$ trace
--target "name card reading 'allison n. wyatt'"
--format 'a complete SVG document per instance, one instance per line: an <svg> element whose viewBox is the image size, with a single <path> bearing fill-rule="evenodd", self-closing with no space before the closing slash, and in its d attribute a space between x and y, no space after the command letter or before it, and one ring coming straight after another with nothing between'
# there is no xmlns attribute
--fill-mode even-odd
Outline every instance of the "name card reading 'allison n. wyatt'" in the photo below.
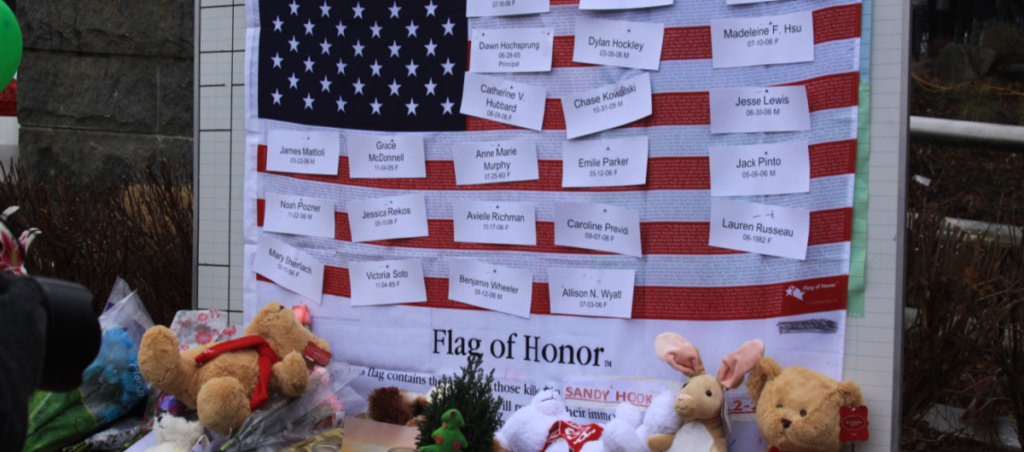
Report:
<svg viewBox="0 0 1024 452"><path fill-rule="evenodd" d="M267 231L289 234L331 238L335 238L335 220L334 201L329 199L322 199L273 193L267 193L265 219L263 228Z"/></svg>
<svg viewBox="0 0 1024 452"><path fill-rule="evenodd" d="M338 168L340 141L340 134L333 132L322 132L269 129L267 133L267 170L273 172L326 175L338 175Z"/></svg>
<svg viewBox="0 0 1024 452"><path fill-rule="evenodd" d="M286 289L296 293L317 303L322 303L322 298L324 274L324 265L313 256L265 234L261 234L258 240L258 248L254 261L254 268L256 272Z"/></svg>
<svg viewBox="0 0 1024 452"><path fill-rule="evenodd" d="M354 179L361 178L426 178L424 148L422 135L348 135L347 140L347 147L350 177Z"/></svg>
<svg viewBox="0 0 1024 452"><path fill-rule="evenodd" d="M463 242L523 245L536 245L535 205L531 203L500 201L477 201L455 200L452 205L454 242Z"/></svg>
<svg viewBox="0 0 1024 452"><path fill-rule="evenodd" d="M582 269L576 268L549 268L548 273L548 284L551 309L551 313L589 316L631 318L635 280L635 270Z"/></svg>
<svg viewBox="0 0 1024 452"><path fill-rule="evenodd" d="M595 187L641 185L645 184L648 163L649 145L647 136L632 136L621 138L574 141L564 141L563 146L562 169L562 187Z"/></svg>
<svg viewBox="0 0 1024 452"><path fill-rule="evenodd" d="M539 176L536 141L527 139L517 139L498 142L484 143L467 142L454 144L452 152L456 181L456 185L484 184L530 180L537 180Z"/></svg>
<svg viewBox="0 0 1024 452"><path fill-rule="evenodd" d="M733 201L721 198L711 198L711 211L709 245L717 247L802 260L806 258L810 223L809 210L761 204Z"/></svg>
<svg viewBox="0 0 1024 452"><path fill-rule="evenodd" d="M598 19L579 16L576 21L573 61L584 63L652 70L658 70L660 63L665 24Z"/></svg>
<svg viewBox="0 0 1024 452"><path fill-rule="evenodd" d="M467 72L464 77L463 95L459 113L538 131L542 128L546 98L546 89L500 78Z"/></svg>
<svg viewBox="0 0 1024 452"><path fill-rule="evenodd" d="M518 28L514 29L473 29L471 47L470 71L480 73L531 72L547 72L551 70L553 53L554 30L550 28Z"/></svg>
<svg viewBox="0 0 1024 452"><path fill-rule="evenodd" d="M404 260L349 262L349 275L351 290L351 306L365 306L404 303L426 302L427 299L421 261L416 259Z"/></svg>
<svg viewBox="0 0 1024 452"><path fill-rule="evenodd" d="M758 87L711 89L709 93L711 128L712 134L731 133L805 131L811 129L809 107L805 86Z"/></svg>
<svg viewBox="0 0 1024 452"><path fill-rule="evenodd" d="M410 194L397 196L354 201L348 202L347 209L352 241L356 242L428 236L428 230L424 194Z"/></svg>
<svg viewBox="0 0 1024 452"><path fill-rule="evenodd" d="M639 212L610 205L577 203L555 203L555 236L554 241L556 245L596 250L641 257L641 246Z"/></svg>
<svg viewBox="0 0 1024 452"><path fill-rule="evenodd" d="M464 259L449 260L449 287L448 298L457 301L486 309L505 313L525 318L529 317L532 298L533 275L530 271L517 269Z"/></svg>
<svg viewBox="0 0 1024 452"><path fill-rule="evenodd" d="M808 192L810 175L809 155L807 142L785 142L779 143L738 146L713 147L709 149L711 192L711 196L732 196L765 195Z"/></svg>
<svg viewBox="0 0 1024 452"><path fill-rule="evenodd" d="M652 111L652 96L650 74L646 73L625 79L618 83L583 92L566 95L561 100L566 126L567 138L571 139L620 126L651 115Z"/></svg>
<svg viewBox="0 0 1024 452"><path fill-rule="evenodd" d="M722 68L805 62L814 61L814 39L813 16L811 10L792 14L751 18L740 18L716 20L711 21L713 68Z"/></svg>

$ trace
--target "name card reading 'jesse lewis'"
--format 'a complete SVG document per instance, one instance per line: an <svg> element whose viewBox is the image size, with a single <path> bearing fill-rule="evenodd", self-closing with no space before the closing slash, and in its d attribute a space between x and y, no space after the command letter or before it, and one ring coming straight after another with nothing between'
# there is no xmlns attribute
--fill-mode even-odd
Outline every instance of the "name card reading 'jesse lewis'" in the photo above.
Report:
<svg viewBox="0 0 1024 452"><path fill-rule="evenodd" d="M339 133L332 132L319 132L272 129L267 131L267 170L273 172L327 175L338 175L338 168L340 141Z"/></svg>
<svg viewBox="0 0 1024 452"><path fill-rule="evenodd" d="M791 208L761 204L732 201L721 198L711 198L711 211L709 245L717 247L802 260L806 258L809 230L809 211L805 209Z"/></svg>
<svg viewBox="0 0 1024 452"><path fill-rule="evenodd" d="M548 273L548 282L551 313L559 314L625 318L631 318L635 280L635 270L576 269L570 268L549 268Z"/></svg>
<svg viewBox="0 0 1024 452"><path fill-rule="evenodd" d="M664 24L597 19L580 16L576 22L573 58L575 62L642 69L655 70L659 69L664 32Z"/></svg>
<svg viewBox="0 0 1024 452"><path fill-rule="evenodd" d="M522 245L536 245L536 229L535 206L531 203L499 201L475 201L455 200L452 205L454 242L463 242Z"/></svg>
<svg viewBox="0 0 1024 452"><path fill-rule="evenodd" d="M540 13L546 13L550 11L550 0L466 0L466 17L473 17L502 16L533 14Z"/></svg>
<svg viewBox="0 0 1024 452"><path fill-rule="evenodd" d="M347 140L348 157L350 177L354 179L361 178L426 178L423 138L421 135L348 135Z"/></svg>
<svg viewBox="0 0 1024 452"><path fill-rule="evenodd" d="M805 62L814 61L814 41L813 16L811 11L774 16L712 20L711 27L713 58L713 68L721 68Z"/></svg>
<svg viewBox="0 0 1024 452"><path fill-rule="evenodd" d="M649 147L647 136L632 136L623 138L577 141L567 141L563 142L562 187L596 187L642 185L646 183Z"/></svg>
<svg viewBox="0 0 1024 452"><path fill-rule="evenodd" d="M529 318L532 299L533 272L463 259L449 260L449 285L448 298L457 301L479 307L525 318Z"/></svg>
<svg viewBox="0 0 1024 452"><path fill-rule="evenodd" d="M570 139L623 125L648 116L652 113L652 94L649 72L643 74L620 81L622 82L579 93L571 94L561 99L566 124L567 136Z"/></svg>
<svg viewBox="0 0 1024 452"><path fill-rule="evenodd" d="M711 128L712 134L731 133L802 131L810 130L810 114L805 86L759 87L713 89L709 91Z"/></svg>
<svg viewBox="0 0 1024 452"><path fill-rule="evenodd" d="M427 299L421 260L406 260L349 262L349 273L351 292L351 306L366 306L405 303L427 302Z"/></svg>
<svg viewBox="0 0 1024 452"><path fill-rule="evenodd" d="M556 203L555 208L555 245L566 246L610 252L641 257L641 246L639 212L610 205L575 203Z"/></svg>
<svg viewBox="0 0 1024 452"><path fill-rule="evenodd" d="M265 219L263 227L265 231L308 236L335 238L335 221L334 200L267 193Z"/></svg>
<svg viewBox="0 0 1024 452"><path fill-rule="evenodd" d="M396 196L354 201L350 201L347 206L349 223L353 242L362 242L367 241L428 236L428 229L424 194L411 194Z"/></svg>
<svg viewBox="0 0 1024 452"><path fill-rule="evenodd" d="M467 72L464 79L463 97L460 108L460 113L529 129L540 131L542 126L546 99L546 89L500 78Z"/></svg>
<svg viewBox="0 0 1024 452"><path fill-rule="evenodd" d="M672 5L674 0L580 0L579 5L579 9L584 10L609 10L632 9L648 8L662 6Z"/></svg>
<svg viewBox="0 0 1024 452"><path fill-rule="evenodd" d="M531 180L537 180L539 176L536 141L527 139L518 139L499 142L483 143L455 143L452 151L456 181L457 185L482 184Z"/></svg>
<svg viewBox="0 0 1024 452"><path fill-rule="evenodd" d="M738 146L711 147L709 151L710 165L711 196L732 196L765 195L808 192L810 176L808 142L785 142L781 143Z"/></svg>
<svg viewBox="0 0 1024 452"><path fill-rule="evenodd" d="M480 73L527 72L547 72L551 70L553 51L554 30L550 28L520 28L518 29L473 29L471 43L470 71Z"/></svg>
<svg viewBox="0 0 1024 452"><path fill-rule="evenodd" d="M258 241L258 250L255 257L254 268L256 272L288 290L295 292L317 303L322 303L322 297L324 274L324 265L314 257L300 250L267 235L261 234Z"/></svg>

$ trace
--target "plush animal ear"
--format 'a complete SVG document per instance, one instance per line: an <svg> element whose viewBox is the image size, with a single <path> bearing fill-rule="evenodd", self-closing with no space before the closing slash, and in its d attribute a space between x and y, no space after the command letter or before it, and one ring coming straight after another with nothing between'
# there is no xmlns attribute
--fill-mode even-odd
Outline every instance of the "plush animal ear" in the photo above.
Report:
<svg viewBox="0 0 1024 452"><path fill-rule="evenodd" d="M753 340L745 343L736 350L730 353L724 357L717 373L717 379L722 386L730 389L738 386L743 381L744 375L754 367L758 360L764 356L764 345L762 341L758 340Z"/></svg>
<svg viewBox="0 0 1024 452"><path fill-rule="evenodd" d="M827 401L830 406L840 407L845 406L860 406L865 405L859 386L849 380L840 382L836 388L827 396Z"/></svg>
<svg viewBox="0 0 1024 452"><path fill-rule="evenodd" d="M782 370L780 365L773 359L768 357L764 357L757 360L748 379L746 384L750 398L756 404L760 397L762 391L767 382L781 374Z"/></svg>
<svg viewBox="0 0 1024 452"><path fill-rule="evenodd" d="M698 349L683 337L674 333L667 332L661 334L656 338L655 345L655 352L657 356L673 367L689 377L693 377L704 374L705 370L700 357Z"/></svg>

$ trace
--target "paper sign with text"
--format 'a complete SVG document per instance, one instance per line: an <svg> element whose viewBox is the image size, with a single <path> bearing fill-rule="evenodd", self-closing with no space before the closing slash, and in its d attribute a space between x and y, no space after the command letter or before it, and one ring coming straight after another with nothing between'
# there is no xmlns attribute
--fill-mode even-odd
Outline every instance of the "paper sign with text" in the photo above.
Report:
<svg viewBox="0 0 1024 452"><path fill-rule="evenodd" d="M567 141L563 142L562 187L596 187L641 185L645 184L648 164L649 145L647 136L633 136L622 138L575 141Z"/></svg>
<svg viewBox="0 0 1024 452"><path fill-rule="evenodd" d="M353 242L359 242L379 240L428 236L428 230L424 194L410 194L397 196L354 201L350 201L347 206L348 218Z"/></svg>
<svg viewBox="0 0 1024 452"><path fill-rule="evenodd" d="M533 276L531 271L517 269L465 259L449 260L449 299L479 307L525 318L529 318L532 295Z"/></svg>
<svg viewBox="0 0 1024 452"><path fill-rule="evenodd" d="M658 23L633 22L582 17L577 18L576 24L573 57L574 62L652 70L659 69L664 33L664 24Z"/></svg>
<svg viewBox="0 0 1024 452"><path fill-rule="evenodd" d="M709 91L711 130L712 134L731 133L803 131L810 130L810 116L806 88L802 86L760 87L714 89Z"/></svg>
<svg viewBox="0 0 1024 452"><path fill-rule="evenodd" d="M618 83L566 96L561 99L562 107L565 118L567 138L570 139L609 129L632 122L650 115L652 111L652 97L650 73L643 74L622 80Z"/></svg>
<svg viewBox="0 0 1024 452"><path fill-rule="evenodd" d="M778 1L780 0L726 0L726 5L738 5L758 3L762 3Z"/></svg>
<svg viewBox="0 0 1024 452"><path fill-rule="evenodd" d="M640 257L641 253L639 212L610 205L578 203L556 203L555 222L555 245L566 246L610 252Z"/></svg>
<svg viewBox="0 0 1024 452"><path fill-rule="evenodd" d="M271 232L331 238L335 238L335 221L334 200L324 199L269 193L267 193L264 230Z"/></svg>
<svg viewBox="0 0 1024 452"><path fill-rule="evenodd" d="M466 17L506 16L519 15L542 13L546 13L550 11L550 0L466 0Z"/></svg>
<svg viewBox="0 0 1024 452"><path fill-rule="evenodd" d="M327 175L338 175L338 169L340 142L340 135L335 132L323 132L270 129L267 133L267 171L276 172Z"/></svg>
<svg viewBox="0 0 1024 452"><path fill-rule="evenodd" d="M467 142L454 144L452 152L457 185L483 184L529 180L537 180L539 176L536 141L527 139L519 139L498 142L480 143Z"/></svg>
<svg viewBox="0 0 1024 452"><path fill-rule="evenodd" d="M526 245L536 245L536 230L535 205L531 203L500 201L475 201L457 200L452 204L454 241L463 242Z"/></svg>
<svg viewBox="0 0 1024 452"><path fill-rule="evenodd" d="M814 32L812 11L806 11L792 14L751 18L739 18L712 20L711 27L713 58L713 68L721 68L806 62L814 60Z"/></svg>
<svg viewBox="0 0 1024 452"><path fill-rule="evenodd" d="M529 85L500 78L467 72L464 79L463 95L460 110L462 114L481 118L525 128L540 131L542 126L546 101L546 88Z"/></svg>
<svg viewBox="0 0 1024 452"><path fill-rule="evenodd" d="M421 261L416 259L402 260L355 262L349 262L349 274L351 289L351 300L352 306L364 306L388 304L427 302L425 283Z"/></svg>
<svg viewBox="0 0 1024 452"><path fill-rule="evenodd" d="M426 177L423 139L422 135L348 135L347 140L348 157L350 177L354 179L361 178L422 178Z"/></svg>
<svg viewBox="0 0 1024 452"><path fill-rule="evenodd" d="M319 304L322 300L324 273L324 265L313 256L265 234L261 234L259 238L258 247L254 263L254 268L257 273L269 279L282 287L305 297Z"/></svg>
<svg viewBox="0 0 1024 452"><path fill-rule="evenodd" d="M810 169L808 147L807 142L785 142L780 143L739 146L713 147L709 149L711 196L732 196L765 195L793 193L805 193L809 191Z"/></svg>
<svg viewBox="0 0 1024 452"><path fill-rule="evenodd" d="M567 375L564 380L563 393L568 406L604 407L613 408L622 403L629 403L640 408L648 408L656 395L669 390L678 391L680 384L671 385L662 380L648 379L601 378L596 376L574 375Z"/></svg>
<svg viewBox="0 0 1024 452"><path fill-rule="evenodd" d="M604 317L631 318L635 280L635 270L584 269L580 268L550 268L547 272L551 312L555 314L563 314Z"/></svg>
<svg viewBox="0 0 1024 452"><path fill-rule="evenodd" d="M580 0L579 7L582 10L609 10L632 9L649 8L669 5L673 5L673 0Z"/></svg>
<svg viewBox="0 0 1024 452"><path fill-rule="evenodd" d="M554 30L550 28L516 28L514 29L474 29L471 40L472 46L471 50L470 71L480 73L531 72L546 72L551 70L553 51Z"/></svg>
<svg viewBox="0 0 1024 452"><path fill-rule="evenodd" d="M709 241L709 245L717 247L802 260L806 259L809 231L809 211L805 209L792 208L762 204L733 201L721 198L712 198Z"/></svg>

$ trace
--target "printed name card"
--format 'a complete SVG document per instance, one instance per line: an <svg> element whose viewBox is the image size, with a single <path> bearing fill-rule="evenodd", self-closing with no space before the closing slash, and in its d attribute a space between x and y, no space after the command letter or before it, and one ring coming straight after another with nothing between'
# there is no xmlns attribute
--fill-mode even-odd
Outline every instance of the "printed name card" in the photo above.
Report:
<svg viewBox="0 0 1024 452"><path fill-rule="evenodd" d="M649 72L620 81L622 82L579 93L571 94L561 99L566 124L567 136L570 139L623 125L648 116L652 113L652 94Z"/></svg>
<svg viewBox="0 0 1024 452"><path fill-rule="evenodd" d="M463 259L449 261L449 287L448 298L457 301L486 309L505 313L529 319L532 296L533 275L531 271L522 270Z"/></svg>
<svg viewBox="0 0 1024 452"><path fill-rule="evenodd" d="M573 61L583 63L652 70L659 69L664 32L664 24L597 19L580 16L576 21Z"/></svg>
<svg viewBox="0 0 1024 452"><path fill-rule="evenodd" d="M520 15L540 13L546 13L550 11L550 0L466 0L466 17L473 17L499 16Z"/></svg>
<svg viewBox="0 0 1024 452"><path fill-rule="evenodd" d="M452 151L456 182L457 185L483 184L529 180L537 180L539 175L536 142L533 140L521 139L487 143L456 143Z"/></svg>
<svg viewBox="0 0 1024 452"><path fill-rule="evenodd" d="M354 201L350 201L347 206L348 218L353 242L360 242L378 240L428 236L428 229L424 194L411 194L396 196Z"/></svg>
<svg viewBox="0 0 1024 452"><path fill-rule="evenodd" d="M339 133L332 132L319 132L272 129L267 131L267 171L277 172L326 175L338 175L338 168L340 141Z"/></svg>
<svg viewBox="0 0 1024 452"><path fill-rule="evenodd" d="M610 252L641 257L641 246L639 212L610 205L575 203L557 203L555 215L555 245L566 246Z"/></svg>
<svg viewBox="0 0 1024 452"><path fill-rule="evenodd" d="M740 5L744 4L763 3L777 1L779 0L726 0L726 5Z"/></svg>
<svg viewBox="0 0 1024 452"><path fill-rule="evenodd" d="M268 193L266 203L264 230L271 232L331 238L335 238L335 216L333 200Z"/></svg>
<svg viewBox="0 0 1024 452"><path fill-rule="evenodd" d="M258 248L255 258L254 267L255 271L284 288L294 292L318 303L322 303L322 297L324 274L324 265L313 256L267 235L261 234L258 241Z"/></svg>
<svg viewBox="0 0 1024 452"><path fill-rule="evenodd" d="M709 245L717 247L802 260L806 258L809 230L809 211L805 209L791 208L761 204L732 201L721 198L712 198L709 241Z"/></svg>
<svg viewBox="0 0 1024 452"><path fill-rule="evenodd" d="M631 318L635 280L635 270L582 269L566 268L550 268L548 272L548 282L551 312L557 314L626 318Z"/></svg>
<svg viewBox="0 0 1024 452"><path fill-rule="evenodd" d="M424 277L420 260L412 259L410 260L401 260L358 262L349 262L349 275L351 291L351 306L364 306L406 303L427 302Z"/></svg>
<svg viewBox="0 0 1024 452"><path fill-rule="evenodd" d="M463 242L523 245L536 245L536 230L535 207L532 203L497 201L471 201L457 200L452 204L454 242Z"/></svg>
<svg viewBox="0 0 1024 452"><path fill-rule="evenodd" d="M649 147L648 136L633 136L622 138L579 141L567 141L563 142L562 187L595 187L641 185L646 183Z"/></svg>
<svg viewBox="0 0 1024 452"><path fill-rule="evenodd" d="M551 70L553 51L554 30L550 28L520 28L518 29L473 29L471 43L470 72L484 73L505 72L547 72Z"/></svg>
<svg viewBox="0 0 1024 452"><path fill-rule="evenodd" d="M347 139L348 156L350 177L354 179L361 178L422 178L426 177L423 137L419 135L349 135Z"/></svg>
<svg viewBox="0 0 1024 452"><path fill-rule="evenodd" d="M546 89L500 78L467 72L464 79L463 97L460 108L461 114L478 117L533 130L540 131L542 126L546 99Z"/></svg>
<svg viewBox="0 0 1024 452"><path fill-rule="evenodd" d="M811 10L787 15L715 20L711 20L712 52L713 68L721 68L790 63L814 61L814 41L813 18Z"/></svg>
<svg viewBox="0 0 1024 452"><path fill-rule="evenodd" d="M584 10L607 10L630 9L636 9L672 5L673 0L580 0L579 5L579 9Z"/></svg>
<svg viewBox="0 0 1024 452"><path fill-rule="evenodd" d="M757 87L713 89L709 93L711 129L712 134L731 133L802 131L810 130L810 115L805 86L782 86L780 87Z"/></svg>
<svg viewBox="0 0 1024 452"><path fill-rule="evenodd" d="M740 146L713 147L709 149L711 192L711 196L732 196L767 195L793 193L805 193L809 191L810 168L808 146L807 142L787 142L781 143Z"/></svg>

